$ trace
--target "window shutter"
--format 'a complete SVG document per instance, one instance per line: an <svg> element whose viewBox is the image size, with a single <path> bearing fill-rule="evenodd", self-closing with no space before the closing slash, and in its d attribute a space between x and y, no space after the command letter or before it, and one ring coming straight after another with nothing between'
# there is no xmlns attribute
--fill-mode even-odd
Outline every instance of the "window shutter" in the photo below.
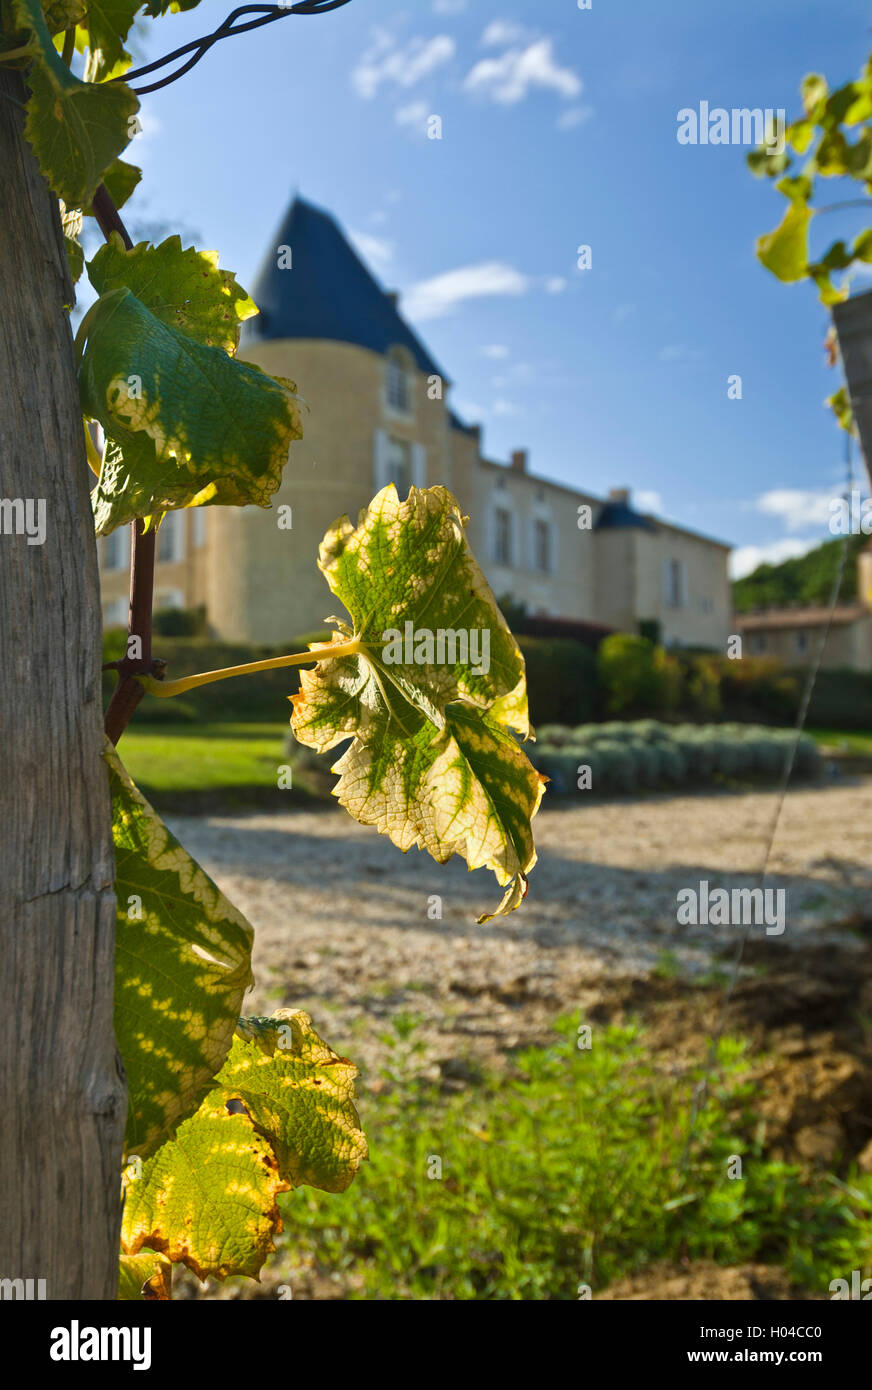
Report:
<svg viewBox="0 0 872 1390"><path fill-rule="evenodd" d="M496 561L496 531L495 508L493 502L486 507L485 518L485 552L491 562Z"/></svg>
<svg viewBox="0 0 872 1390"><path fill-rule="evenodd" d="M680 584L679 588L681 608L687 608L689 600L688 570L686 562L680 560L679 565Z"/></svg>
<svg viewBox="0 0 872 1390"><path fill-rule="evenodd" d="M375 430L374 441L374 488L377 493L390 482L388 460L388 435L384 429L379 428Z"/></svg>
<svg viewBox="0 0 872 1390"><path fill-rule="evenodd" d="M669 606L671 601L671 590L670 585L671 575L669 557L663 559L662 564L662 596L664 604Z"/></svg>
<svg viewBox="0 0 872 1390"><path fill-rule="evenodd" d="M411 482L417 488L422 488L426 486L426 449L422 444L412 444Z"/></svg>
<svg viewBox="0 0 872 1390"><path fill-rule="evenodd" d="M548 523L549 530L550 570L552 574L557 575L559 568L558 537L558 528L556 523L552 519Z"/></svg>

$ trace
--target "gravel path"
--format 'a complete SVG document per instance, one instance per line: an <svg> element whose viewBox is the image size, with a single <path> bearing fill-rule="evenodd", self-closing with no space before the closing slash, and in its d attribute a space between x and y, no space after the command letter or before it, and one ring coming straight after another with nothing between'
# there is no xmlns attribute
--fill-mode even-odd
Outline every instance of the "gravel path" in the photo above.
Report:
<svg viewBox="0 0 872 1390"><path fill-rule="evenodd" d="M358 826L340 809L231 817L173 817L172 829L255 926L255 989L247 1002L248 1012L269 1012L280 1006L303 1007L329 1042L361 1065L369 1085L376 1085L386 1021L403 1011L420 1015L421 1069L432 1075L461 1073L467 1059L494 1062L519 1043L543 1042L554 1016L603 998L612 979L648 974L670 952L674 966L689 976L710 969L714 955L736 943L737 928L678 926L675 894L705 878L712 888L756 885L776 802L772 792L699 794L550 807L535 822L539 857L525 905L511 917L476 926L475 916L499 900L495 879L485 869L469 875L460 859L440 867L417 850L404 856L374 830ZM787 931L777 939L787 951L811 942L816 927L869 911L872 886L869 827L872 822L872 779L791 791L783 808L766 886L787 889ZM432 920L433 894L441 897L442 920Z"/></svg>

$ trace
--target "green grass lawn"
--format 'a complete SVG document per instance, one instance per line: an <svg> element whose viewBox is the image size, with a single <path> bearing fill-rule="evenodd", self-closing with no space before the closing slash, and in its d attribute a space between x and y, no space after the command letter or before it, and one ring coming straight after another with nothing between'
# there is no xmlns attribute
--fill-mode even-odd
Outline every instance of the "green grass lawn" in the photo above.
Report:
<svg viewBox="0 0 872 1390"><path fill-rule="evenodd" d="M305 787L286 790L278 788L278 769L287 764L284 742L288 724L222 724L152 728L145 726L137 728L134 722L122 737L118 750L134 781L161 810L192 811L225 808L232 810L247 806L280 808L308 796Z"/></svg>
<svg viewBox="0 0 872 1390"><path fill-rule="evenodd" d="M860 756L872 756L872 731L849 731L837 729L817 728L810 728L805 731L821 746L828 746L849 753Z"/></svg>

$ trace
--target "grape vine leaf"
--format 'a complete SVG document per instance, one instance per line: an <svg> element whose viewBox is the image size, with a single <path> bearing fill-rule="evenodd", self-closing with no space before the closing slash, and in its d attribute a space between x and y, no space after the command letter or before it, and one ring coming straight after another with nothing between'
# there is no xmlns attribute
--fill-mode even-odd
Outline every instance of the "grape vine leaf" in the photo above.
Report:
<svg viewBox="0 0 872 1390"><path fill-rule="evenodd" d="M90 54L88 73L90 80L101 82L122 72L130 65L131 59L123 46L143 0L88 0L86 13L80 24L80 40L88 47Z"/></svg>
<svg viewBox="0 0 872 1390"><path fill-rule="evenodd" d="M145 1246L165 1254L171 1262L183 1262L201 1278L245 1274L256 1278L282 1226L276 1199L279 1193L307 1184L332 1193L346 1190L368 1151L353 1101L356 1067L332 1051L313 1030L307 1013L282 1009L271 1018L241 1019L228 1057L196 1114L180 1125L174 1137L143 1165L142 1175L127 1187L122 1228L122 1250L133 1256Z"/></svg>
<svg viewBox="0 0 872 1390"><path fill-rule="evenodd" d="M237 282L234 273L218 269L218 252L198 251L192 247L183 250L180 237L175 234L156 247L144 241L127 251L118 233L113 233L88 264L88 277L99 296L125 285L160 322L175 328L207 346L219 347L232 356L237 351L241 322L258 312L256 305Z"/></svg>
<svg viewBox="0 0 872 1390"><path fill-rule="evenodd" d="M140 168L120 159L116 159L105 172L103 178L103 183L112 201L117 209L121 208L131 196L142 177L142 172Z"/></svg>
<svg viewBox="0 0 872 1390"><path fill-rule="evenodd" d="M210 347L154 314L125 286L103 294L82 322L88 339L78 374L83 413L101 422L109 440L93 501L97 534L104 536L122 524L169 510L204 504L267 506L280 481L292 440L302 437L300 414L294 385L229 356L222 348ZM231 303L222 285L220 304ZM203 323L207 316L201 306L195 316Z"/></svg>
<svg viewBox="0 0 872 1390"><path fill-rule="evenodd" d="M121 1254L119 1265L119 1278L118 1301L170 1301L171 1294L172 1265L165 1255L144 1248L136 1255Z"/></svg>
<svg viewBox="0 0 872 1390"><path fill-rule="evenodd" d="M51 188L70 207L88 206L104 175L130 140L130 123L140 107L137 98L123 82L100 85L81 81L73 74L56 51L38 0L11 0L17 21L37 39L39 50L27 73L29 92L25 135Z"/></svg>
<svg viewBox="0 0 872 1390"><path fill-rule="evenodd" d="M312 655L324 654L313 671L302 671L300 693L292 698L292 728L299 741L323 752L352 736L354 741L331 770L341 775L333 793L355 818L378 829L403 850L423 847L440 863L459 853L472 869L487 865L507 891L495 913L479 917L480 923L517 907L526 893L527 876L536 861L531 828L545 785L508 729L529 737L524 660L467 543L460 507L445 487L412 488L405 503L390 484L361 512L357 529L343 516L323 538L318 563L331 589L350 612L361 653L329 659L329 646ZM335 632L334 643L348 641L348 633ZM482 659L487 635L490 660Z"/></svg>
<svg viewBox="0 0 872 1390"><path fill-rule="evenodd" d="M172 1134L179 1122L194 1113L209 1089L230 1048L246 989L251 982L252 927L176 840L132 782L110 744L104 753L109 767L116 865L115 1033L128 1078L129 1100L125 1145L127 1153L145 1158Z"/></svg>

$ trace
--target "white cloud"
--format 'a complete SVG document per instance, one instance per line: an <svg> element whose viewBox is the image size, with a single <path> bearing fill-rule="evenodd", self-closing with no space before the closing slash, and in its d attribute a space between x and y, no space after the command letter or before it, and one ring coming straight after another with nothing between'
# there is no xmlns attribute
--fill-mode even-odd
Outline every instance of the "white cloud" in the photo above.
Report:
<svg viewBox="0 0 872 1390"><path fill-rule="evenodd" d="M529 279L514 268L501 262L492 261L455 269L413 285L404 298L406 312L410 318L421 320L443 317L468 299L486 297L524 294L529 288Z"/></svg>
<svg viewBox="0 0 872 1390"><path fill-rule="evenodd" d="M415 101L397 109L395 113L395 121L399 126L423 127L430 113L430 109L424 101Z"/></svg>
<svg viewBox="0 0 872 1390"><path fill-rule="evenodd" d="M485 346L481 348L482 354L489 358L497 360L504 359L509 356L509 349L503 345L494 344Z"/></svg>
<svg viewBox="0 0 872 1390"><path fill-rule="evenodd" d="M518 407L511 402L501 398L494 401L492 408L492 414L496 416L510 416L519 414Z"/></svg>
<svg viewBox="0 0 872 1390"><path fill-rule="evenodd" d="M664 509L661 495L656 490L638 490L635 494L633 500L635 508L644 513L653 513L662 515Z"/></svg>
<svg viewBox="0 0 872 1390"><path fill-rule="evenodd" d="M389 241L366 232L349 229L348 235L355 248L364 260L380 266L388 265L393 258L393 244Z"/></svg>
<svg viewBox="0 0 872 1390"><path fill-rule="evenodd" d="M695 349L680 344L664 346L658 354L661 361L671 363L700 361L701 353Z"/></svg>
<svg viewBox="0 0 872 1390"><path fill-rule="evenodd" d="M556 130L568 130L573 129L584 123L593 116L593 108L589 106L573 106L561 113L556 122Z"/></svg>
<svg viewBox="0 0 872 1390"><path fill-rule="evenodd" d="M807 553L820 543L820 537L810 539L784 538L761 546L749 545L736 548L730 555L729 570L731 579L739 579L753 572L762 563L777 564L787 559L799 557Z"/></svg>
<svg viewBox="0 0 872 1390"><path fill-rule="evenodd" d="M564 277L558 276L546 277L544 288L548 294L557 294L562 292L566 287L568 282Z"/></svg>
<svg viewBox="0 0 872 1390"><path fill-rule="evenodd" d="M409 88L453 57L456 51L456 42L450 35L440 35L427 39L420 37L411 39L404 45L398 45L394 37L383 30L379 30L372 45L352 72L352 85L363 98L374 98L383 82L402 88Z"/></svg>
<svg viewBox="0 0 872 1390"><path fill-rule="evenodd" d="M523 41L529 37L529 31L523 25L511 20L498 20L491 21L482 35L481 43L486 46L503 46Z"/></svg>
<svg viewBox="0 0 872 1390"><path fill-rule="evenodd" d="M524 99L533 87L549 89L568 99L577 98L582 90L582 81L572 69L558 66L553 53L553 42L549 37L532 42L527 48L512 48L497 57L484 59L475 64L464 80L463 86L467 91L481 95L503 105L512 105Z"/></svg>
<svg viewBox="0 0 872 1390"><path fill-rule="evenodd" d="M776 489L765 493L755 499L753 505L756 510L781 519L788 531L799 531L815 525L826 526L831 516L830 505L831 496L838 494L796 489Z"/></svg>
<svg viewBox="0 0 872 1390"><path fill-rule="evenodd" d="M433 0L432 8L435 13L442 15L449 15L461 13L467 8L467 0Z"/></svg>

